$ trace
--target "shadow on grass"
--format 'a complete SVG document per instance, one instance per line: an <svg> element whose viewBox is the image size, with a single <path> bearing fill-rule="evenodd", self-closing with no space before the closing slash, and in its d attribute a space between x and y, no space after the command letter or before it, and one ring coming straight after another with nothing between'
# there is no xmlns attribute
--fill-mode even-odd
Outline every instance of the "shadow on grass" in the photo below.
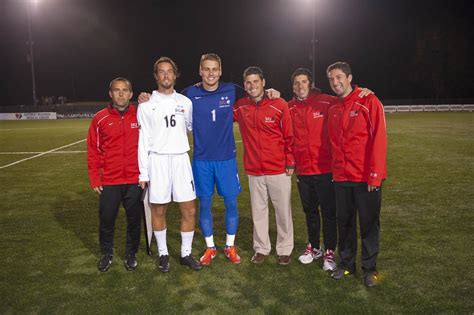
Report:
<svg viewBox="0 0 474 315"><path fill-rule="evenodd" d="M84 245L92 254L99 256L98 233L99 222L98 213L98 198L94 198L90 191L84 190L73 196L67 195L58 195L55 207L54 216L63 228L72 232Z"/></svg>
<svg viewBox="0 0 474 315"><path fill-rule="evenodd" d="M98 212L99 202L99 198L88 190L80 192L73 197L62 196L58 196L56 203L54 215L57 221L67 230L73 232L77 239L79 239L90 252L97 257L100 257L99 234L99 216ZM126 215L123 206L121 206L118 213L115 224L114 241L114 251L120 257L124 257L126 244ZM144 224L142 220L141 226L140 243L139 251L146 252L146 241L144 235ZM152 251L157 247L152 242Z"/></svg>
<svg viewBox="0 0 474 315"><path fill-rule="evenodd" d="M54 216L63 228L73 233L83 244L86 249L98 258L100 254L98 239L99 229L98 204L98 197L88 190L82 190L74 194L58 195L54 208ZM181 216L178 204L170 203L167 212L168 246L171 255L179 256L181 244L180 225ZM236 240L236 246L246 255L253 255L253 225L250 212L246 209L239 214L239 223ZM212 209L214 221L214 238L216 245L220 248L224 247L226 238L225 211L217 202ZM126 234L126 219L124 210L122 206L119 211L115 225L114 247L117 254L123 256L125 250ZM199 209L196 214L196 230L193 243L193 254L199 256L206 247L202 232L199 227ZM272 254L275 254L276 229L274 223L274 210L270 208L270 234L272 242ZM143 227L142 223L141 239L139 251L146 252L146 247ZM156 253L156 240L152 241L151 248L154 256ZM295 249L298 251L306 245L296 242ZM246 260L251 257L241 257Z"/></svg>

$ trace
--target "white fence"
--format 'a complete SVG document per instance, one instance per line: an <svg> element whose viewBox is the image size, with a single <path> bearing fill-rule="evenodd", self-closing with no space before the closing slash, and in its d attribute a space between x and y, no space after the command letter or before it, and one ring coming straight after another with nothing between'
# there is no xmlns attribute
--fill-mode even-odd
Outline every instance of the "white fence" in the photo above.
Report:
<svg viewBox="0 0 474 315"><path fill-rule="evenodd" d="M384 106L384 110L386 113L405 112L474 112L474 104L443 104L441 105L388 105Z"/></svg>
<svg viewBox="0 0 474 315"><path fill-rule="evenodd" d="M444 104L442 105L388 105L384 106L384 110L386 113L405 112L474 112L474 104ZM52 112L30 112L24 113L18 112L16 113L0 113L0 120L27 120L46 119L79 118L90 118L95 114L92 112L66 113L68 114Z"/></svg>

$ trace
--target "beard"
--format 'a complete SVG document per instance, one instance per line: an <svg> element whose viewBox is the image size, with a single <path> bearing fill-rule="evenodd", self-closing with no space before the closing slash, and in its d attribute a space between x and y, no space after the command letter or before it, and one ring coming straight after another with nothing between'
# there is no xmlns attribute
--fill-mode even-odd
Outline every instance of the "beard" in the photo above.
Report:
<svg viewBox="0 0 474 315"><path fill-rule="evenodd" d="M167 81L165 82L158 82L159 87L163 89L170 89L174 87L174 81Z"/></svg>

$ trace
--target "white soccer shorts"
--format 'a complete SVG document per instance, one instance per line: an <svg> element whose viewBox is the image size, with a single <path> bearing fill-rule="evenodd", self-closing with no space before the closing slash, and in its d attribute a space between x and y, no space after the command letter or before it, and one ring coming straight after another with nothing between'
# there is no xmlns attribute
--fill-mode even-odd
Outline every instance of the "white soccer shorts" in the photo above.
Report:
<svg viewBox="0 0 474 315"><path fill-rule="evenodd" d="M187 153L171 155L150 154L149 159L149 203L164 204L171 202L172 200L176 202L184 202L196 199L195 186L189 157Z"/></svg>

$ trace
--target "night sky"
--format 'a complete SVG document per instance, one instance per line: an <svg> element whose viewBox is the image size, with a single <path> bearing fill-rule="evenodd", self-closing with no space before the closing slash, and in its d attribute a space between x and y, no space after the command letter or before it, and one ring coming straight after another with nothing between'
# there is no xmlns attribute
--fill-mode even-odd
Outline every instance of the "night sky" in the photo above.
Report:
<svg viewBox="0 0 474 315"><path fill-rule="evenodd" d="M474 0L432 1L400 0L269 0L161 1L39 0L33 7L32 14L37 90L38 96L67 96L69 100L84 101L108 100L108 82L116 76L128 77L134 85L135 96L141 91L149 91L156 88L152 74L154 61L161 56L168 56L176 61L182 74L177 84L177 90L199 81L198 68L200 55L207 52L215 52L223 58L223 80L241 83L243 70L250 65L260 66L265 72L267 86L280 90L285 98L291 97L290 74L298 67L311 68L312 9L310 1L316 1L316 85L329 93L325 70L328 65L336 61L348 61L353 67L354 83L373 89L382 100L405 99L425 99L442 101L448 99L474 99ZM28 47L27 0L0 0L0 22L2 49L2 80L0 88L3 98L0 105L31 104L31 72L27 59Z"/></svg>

